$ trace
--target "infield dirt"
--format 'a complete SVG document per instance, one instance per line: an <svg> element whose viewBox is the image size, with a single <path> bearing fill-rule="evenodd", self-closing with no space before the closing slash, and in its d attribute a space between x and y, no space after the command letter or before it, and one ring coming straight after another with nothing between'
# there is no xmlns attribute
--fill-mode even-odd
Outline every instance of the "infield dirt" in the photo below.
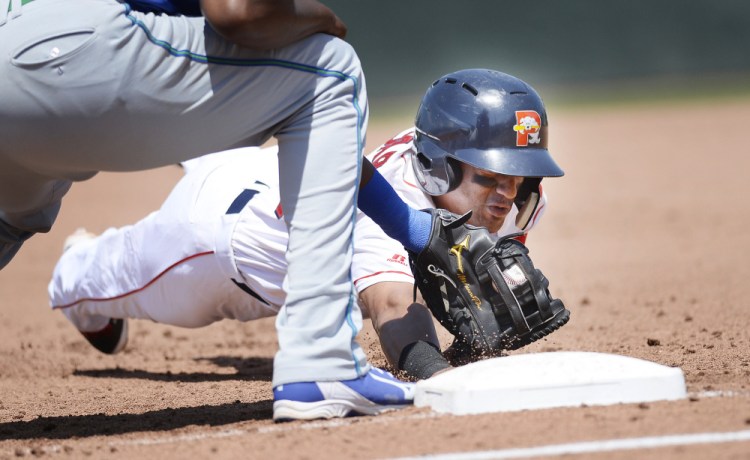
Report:
<svg viewBox="0 0 750 460"><path fill-rule="evenodd" d="M691 398L676 402L560 409L458 417L440 416L416 407L380 416L321 422L273 424L270 380L276 343L273 319L247 323L224 321L202 329L190 330L133 320L128 350L118 356L105 356L92 349L60 314L49 310L45 288L66 236L81 225L94 232L131 223L158 207L182 172L176 166L129 174L103 174L72 187L53 231L33 238L0 277L0 459L34 456L72 458L376 458L533 447L563 443L684 434L750 431L750 305L750 208L744 198L750 171L750 155L744 127L750 123L750 99L730 102L550 110L551 151L566 172L565 178L544 180L550 204L539 227L528 238L532 258L550 280L553 294L562 298L572 313L571 323L544 340L515 353L575 350L623 354L683 368ZM750 459L750 441L572 455L568 458ZM370 124L368 151L409 125L410 119ZM360 338L374 364L386 365L369 322Z"/></svg>

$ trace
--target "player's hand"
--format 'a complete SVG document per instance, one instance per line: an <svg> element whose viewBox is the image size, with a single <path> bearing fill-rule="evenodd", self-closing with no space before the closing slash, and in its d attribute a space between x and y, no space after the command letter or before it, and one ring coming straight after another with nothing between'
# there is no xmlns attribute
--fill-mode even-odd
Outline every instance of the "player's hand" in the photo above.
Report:
<svg viewBox="0 0 750 460"><path fill-rule="evenodd" d="M347 27L338 17L334 15L334 24L329 30L324 32L337 37L343 39L345 38L348 31Z"/></svg>
<svg viewBox="0 0 750 460"><path fill-rule="evenodd" d="M261 50L269 50L284 47L316 33L326 33L343 39L347 32L347 27L329 8L316 0L201 0L201 9L207 21L217 33L229 41L244 47Z"/></svg>
<svg viewBox="0 0 750 460"><path fill-rule="evenodd" d="M339 38L344 39L348 31L347 27L341 19L331 10L326 6L316 0L295 0L296 7L295 10L302 16L308 16L312 18L319 18L320 22L320 29L315 32L325 33Z"/></svg>

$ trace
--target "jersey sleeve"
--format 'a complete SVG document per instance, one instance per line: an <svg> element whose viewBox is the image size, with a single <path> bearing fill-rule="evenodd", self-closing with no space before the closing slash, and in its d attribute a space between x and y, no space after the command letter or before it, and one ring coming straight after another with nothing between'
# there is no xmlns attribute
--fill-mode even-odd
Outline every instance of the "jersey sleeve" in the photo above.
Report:
<svg viewBox="0 0 750 460"><path fill-rule="evenodd" d="M391 281L413 284L413 276L409 267L408 254L400 243L390 238L367 216L359 211L354 234L354 253L352 265L352 275L355 287L359 293L375 283ZM372 152L367 157L406 203L413 208L422 209L434 207L432 201L417 185L411 164L413 127L400 133Z"/></svg>
<svg viewBox="0 0 750 460"><path fill-rule="evenodd" d="M413 283L413 276L409 267L408 256L406 251L400 243L390 238L368 217L360 213L356 224L355 235L355 248L352 265L352 275L355 287L359 293L375 283L390 281L398 282Z"/></svg>

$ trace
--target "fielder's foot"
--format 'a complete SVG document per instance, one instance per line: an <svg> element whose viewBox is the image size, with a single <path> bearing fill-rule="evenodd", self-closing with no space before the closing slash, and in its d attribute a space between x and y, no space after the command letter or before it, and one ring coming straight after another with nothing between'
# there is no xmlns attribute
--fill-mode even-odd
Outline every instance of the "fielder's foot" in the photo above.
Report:
<svg viewBox="0 0 750 460"><path fill-rule="evenodd" d="M119 319L111 318L106 326L102 330L94 332L80 332L91 345L101 352L107 354L116 354L123 350L127 344L128 340L128 323L127 319Z"/></svg>
<svg viewBox="0 0 750 460"><path fill-rule="evenodd" d="M324 418L344 417L351 414L374 415L387 411L403 408L413 403L414 393L414 384L398 380L392 374L373 367L365 376L353 380L321 382L304 382L284 384L274 388L274 421L305 420Z"/></svg>

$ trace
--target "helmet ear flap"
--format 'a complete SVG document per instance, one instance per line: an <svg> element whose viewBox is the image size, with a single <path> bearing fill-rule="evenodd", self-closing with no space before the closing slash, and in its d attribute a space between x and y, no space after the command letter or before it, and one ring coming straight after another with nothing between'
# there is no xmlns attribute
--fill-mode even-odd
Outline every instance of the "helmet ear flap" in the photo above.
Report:
<svg viewBox="0 0 750 460"><path fill-rule="evenodd" d="M446 193L451 191L458 187L462 181L463 175L463 171L460 162L450 157L446 157L446 171L448 179L448 189Z"/></svg>
<svg viewBox="0 0 750 460"><path fill-rule="evenodd" d="M454 189L460 184L462 176L462 170L460 161L450 158L448 155L433 148L434 152L426 153L422 151L416 151L412 157L412 165L418 182L421 188L427 193L433 196L437 196L445 194ZM428 143L426 146L431 147Z"/></svg>
<svg viewBox="0 0 750 460"><path fill-rule="evenodd" d="M519 211L516 220L516 227L523 230L528 226L535 213L541 197L541 184L542 178L538 178L526 177L519 187L514 203Z"/></svg>
<svg viewBox="0 0 750 460"><path fill-rule="evenodd" d="M421 152L417 152L416 155L416 159L421 167L421 169L428 170L432 169L432 160L423 153Z"/></svg>
<svg viewBox="0 0 750 460"><path fill-rule="evenodd" d="M432 160L423 153L421 152L415 152L412 158L413 168L418 182L426 192L430 193L432 190L431 184L428 180L428 172L432 170Z"/></svg>

